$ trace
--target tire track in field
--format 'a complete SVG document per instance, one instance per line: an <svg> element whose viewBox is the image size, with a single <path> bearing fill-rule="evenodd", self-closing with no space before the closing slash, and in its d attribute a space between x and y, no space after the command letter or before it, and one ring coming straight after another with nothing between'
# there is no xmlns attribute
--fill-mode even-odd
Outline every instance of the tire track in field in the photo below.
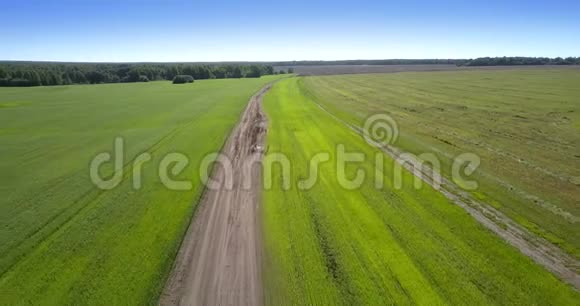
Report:
<svg viewBox="0 0 580 306"><path fill-rule="evenodd" d="M263 305L261 258L261 222L259 210L261 187L261 173L259 168L253 166L260 162L263 155L262 150L267 128L267 120L261 108L262 97L269 89L271 85L267 85L251 98L238 124L226 142L221 153L229 157L234 171L228 171L219 165L213 168L212 181L220 183L218 188L207 188L204 192L191 224L187 231L176 258L173 269L160 298L159 305Z"/></svg>
<svg viewBox="0 0 580 306"><path fill-rule="evenodd" d="M384 152L401 165L412 174L431 186L453 203L461 207L478 222L538 264L542 266L560 279L572 285L576 290L580 290L580 276L578 272L580 268L580 261L565 252L547 240L532 233L495 208L488 204L477 200L469 193L463 190L453 182L440 175L440 185L437 189L431 168L415 158L401 158L403 151L391 145L384 146L374 141L372 145ZM340 123L361 136L365 136L362 128L351 124L339 118L318 103L311 99L319 108Z"/></svg>

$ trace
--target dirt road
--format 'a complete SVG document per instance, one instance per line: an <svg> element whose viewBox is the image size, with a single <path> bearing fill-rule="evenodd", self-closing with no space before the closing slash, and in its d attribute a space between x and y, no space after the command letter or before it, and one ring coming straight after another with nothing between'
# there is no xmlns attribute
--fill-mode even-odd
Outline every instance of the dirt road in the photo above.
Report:
<svg viewBox="0 0 580 306"><path fill-rule="evenodd" d="M160 299L160 305L262 305L260 213L259 209L261 186L261 173L258 167L252 166L262 159L262 149L268 123L261 109L261 101L263 94L270 88L269 84L251 98L238 125L232 132L221 153L229 157L233 171L228 171L225 167L217 166L212 173L212 181L222 183L220 187L206 189L194 219L187 232L179 252L172 272Z"/></svg>

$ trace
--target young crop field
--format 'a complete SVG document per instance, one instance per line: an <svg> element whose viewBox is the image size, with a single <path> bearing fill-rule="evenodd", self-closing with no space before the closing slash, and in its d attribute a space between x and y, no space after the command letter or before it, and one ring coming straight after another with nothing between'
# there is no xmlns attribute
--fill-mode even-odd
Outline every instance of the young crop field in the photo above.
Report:
<svg viewBox="0 0 580 306"><path fill-rule="evenodd" d="M296 77L291 75L254 78L198 81L181 85L159 82L0 89L0 304L100 305L105 304L377 305L384 304L576 304L580 300L576 262L579 256L579 169L580 69L534 69L415 72ZM404 170L397 153L432 153L440 162L445 188L434 188L432 175ZM455 194L447 185L465 186L464 178L457 180L451 168L461 152L477 156L481 163L468 179L478 182L478 188ZM360 135L372 115L388 115L398 135L383 146ZM204 185L207 156L219 152L230 160L210 173L213 179L224 184L217 189ZM108 190L96 187L94 175L120 182ZM93 165L105 152L110 154L95 174ZM185 157L188 163L180 169L180 159L165 162L168 155ZM168 186L167 181L191 182L188 187ZM469 199L483 203L492 210L480 210ZM262 175L254 163L262 160ZM425 179L419 187L415 176Z"/></svg>
<svg viewBox="0 0 580 306"><path fill-rule="evenodd" d="M192 84L173 85L168 82L23 88L0 88L0 285L0 305L29 304L124 305L131 304L155 304L162 289L202 189L198 172L199 164L205 154L218 151L237 122L249 98L275 77L198 81ZM104 191L95 187L89 176L89 165L96 155L103 152L114 152L114 141L117 136L125 139L121 163L123 172L122 181L115 189ZM159 162L168 152L185 154L191 162L173 179L192 181L192 188L181 191L170 190L163 185L158 176ZM137 191L134 186L133 170L142 165L142 186ZM134 165L133 160L141 153L151 153L151 160ZM112 174L112 161L101 170L103 176Z"/></svg>
<svg viewBox="0 0 580 306"><path fill-rule="evenodd" d="M576 258L580 256L580 232L577 225L580 220L580 106L580 69L556 69L476 71L311 77L304 78L304 88L321 105L350 124L361 126L367 116L377 113L387 113L398 123L400 134L396 147L415 154L434 153L441 162L443 175L450 176L452 158L463 152L475 153L481 160L481 165L473 175L480 186L472 192L474 197L496 208L532 232L558 246Z"/></svg>
<svg viewBox="0 0 580 306"><path fill-rule="evenodd" d="M557 1L549 5L519 1L412 1L324 2L198 1L32 1L11 1L0 14L0 116L0 305L149 305L166 306L535 305L580 306L580 56L579 51L580 1Z"/></svg>
<svg viewBox="0 0 580 306"><path fill-rule="evenodd" d="M524 159L564 177L577 176L573 148L577 144L578 118L577 101L571 98L580 96L574 85L580 76L577 72L507 72L485 72L419 73L293 78L277 82L263 100L269 123L266 160L274 163L265 171L262 210L265 257L264 269L265 303L273 305L291 304L314 305L444 304L543 304L572 305L580 298L576 291L488 230L467 213L429 185L414 189L412 173L404 171L402 188L395 188L390 174L396 172L395 162L337 119L359 126L369 114L387 111L400 123L401 135L399 140L403 148L421 150L431 145L444 152L455 153L444 147L453 145L424 140L438 136L452 144L460 143L483 154L482 160L496 156L496 152L488 149L505 150L503 166L490 161L481 168L492 177L481 183L480 198L497 199L496 205L511 215L537 224L538 231L550 231L572 250L578 241L573 223L558 222L562 217L528 204L514 193L510 197L502 198L501 185L492 184L494 177L535 194L577 216L577 193L571 188L558 191L547 184L534 189L534 180L523 174L525 169L532 168L525 163L513 163L508 152L517 156L540 155ZM365 160L346 166L344 176L352 180L361 169L370 179L364 180L357 189L342 188L340 168L337 164L339 145L347 152L361 152ZM534 133L549 133L556 129L558 138L517 139L522 128L540 128L537 120L546 120L548 127ZM312 176L312 160L318 161L318 180L307 188L297 184ZM500 167L521 171L519 181ZM285 158L291 165L289 174L275 163L284 164ZM376 171L376 156L384 157L384 164ZM551 106L539 105L537 99L552 102ZM481 145L458 141L466 137ZM312 158L322 152L329 160ZM541 212L545 219L531 219ZM531 144L528 148L520 146L518 141ZM544 112L556 112L551 116L540 116ZM332 115L318 106L323 104ZM510 144L504 137L516 140ZM489 135L497 139L490 143ZM380 189L375 185L380 177ZM548 161L549 156L560 159ZM576 126L565 126L573 121Z"/></svg>

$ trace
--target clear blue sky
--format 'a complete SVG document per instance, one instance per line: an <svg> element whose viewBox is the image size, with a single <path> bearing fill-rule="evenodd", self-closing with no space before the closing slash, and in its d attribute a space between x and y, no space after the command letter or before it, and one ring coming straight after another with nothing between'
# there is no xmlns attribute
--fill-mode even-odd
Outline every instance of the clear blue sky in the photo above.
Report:
<svg viewBox="0 0 580 306"><path fill-rule="evenodd" d="M580 56L580 1L525 1L521 0L489 1L369 1L361 0L295 1L146 0L68 0L54 1L0 0L0 60L109 61L251 61L416 58L470 58L484 56Z"/></svg>

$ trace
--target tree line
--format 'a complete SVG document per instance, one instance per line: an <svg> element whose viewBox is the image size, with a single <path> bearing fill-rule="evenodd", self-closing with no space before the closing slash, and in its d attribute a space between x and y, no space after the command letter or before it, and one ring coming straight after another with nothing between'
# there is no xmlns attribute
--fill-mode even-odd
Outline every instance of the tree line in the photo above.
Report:
<svg viewBox="0 0 580 306"><path fill-rule="evenodd" d="M474 59L404 59L370 60L316 61L294 61L261 63L257 62L190 63L68 63L46 62L0 62L0 86L42 86L80 84L116 83L125 82L145 82L159 80L172 80L178 75L189 75L196 79L251 78L280 73L293 73L291 66L334 65L426 65L453 64L459 66L543 65L580 65L580 57L555 58L541 57L483 57ZM280 69L275 70L273 66L290 66L287 71Z"/></svg>
<svg viewBox="0 0 580 306"><path fill-rule="evenodd" d="M542 57L483 57L466 61L462 66L501 66L524 65L580 65L580 57L569 57L565 58L559 57L554 58Z"/></svg>
<svg viewBox="0 0 580 306"><path fill-rule="evenodd" d="M159 80L173 80L176 75L189 75L196 79L248 78L252 78L279 73L281 71L274 71L273 66L264 64L249 64L245 65L231 64L199 64L177 63L66 63L40 62L0 62L0 86L45 86L79 84L119 83L124 82L145 82Z"/></svg>
<svg viewBox="0 0 580 306"><path fill-rule="evenodd" d="M270 62L269 64L276 66L313 66L336 65L419 65L442 64L450 64L454 65L458 63L462 63L466 61L462 59L383 59L381 60L345 60L323 61L290 61Z"/></svg>
<svg viewBox="0 0 580 306"><path fill-rule="evenodd" d="M270 64L274 66L313 66L336 65L442 65L473 66L527 65L576 65L580 64L580 57L569 57L565 58L559 57L554 58L542 57L484 57L472 59L395 59L373 60L348 60L326 61L291 61L271 62Z"/></svg>

